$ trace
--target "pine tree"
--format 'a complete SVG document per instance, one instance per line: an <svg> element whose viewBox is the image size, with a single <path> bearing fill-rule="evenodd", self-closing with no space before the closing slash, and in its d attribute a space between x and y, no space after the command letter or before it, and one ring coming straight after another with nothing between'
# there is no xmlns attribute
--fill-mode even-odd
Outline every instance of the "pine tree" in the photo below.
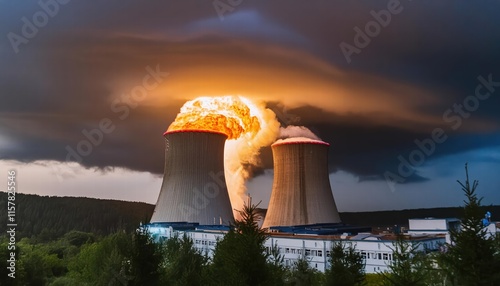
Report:
<svg viewBox="0 0 500 286"><path fill-rule="evenodd" d="M266 282L269 285L279 286L280 285L290 285L285 283L287 274L289 269L284 264L284 255L280 253L280 247L276 244L271 247L269 252L267 255L267 264L269 271L270 280Z"/></svg>
<svg viewBox="0 0 500 286"><path fill-rule="evenodd" d="M326 285L362 285L364 281L365 275L364 269L365 265L363 258L360 253L356 252L355 247L352 243L348 244L342 241L337 241L333 243L329 261L331 266L325 271L326 281Z"/></svg>
<svg viewBox="0 0 500 286"><path fill-rule="evenodd" d="M321 274L315 269L310 266L306 256L302 256L295 262L290 270L290 274L286 285L295 285L299 286L304 285L321 285Z"/></svg>
<svg viewBox="0 0 500 286"><path fill-rule="evenodd" d="M417 251L418 245L414 244L410 241L404 239L404 237L400 235L393 244L393 261L388 266L389 271L382 273L383 277L383 285L392 285L396 286L403 285L412 286L429 285L432 277L430 274L430 262L424 253Z"/></svg>
<svg viewBox="0 0 500 286"><path fill-rule="evenodd" d="M258 227L256 216L256 205L249 206L245 205L243 210L239 212L242 218L237 220L226 235L217 244L215 248L213 260L210 271L211 284L216 285L263 285L270 284L271 274L267 260L268 256L265 252L264 242L268 239L266 233Z"/></svg>
<svg viewBox="0 0 500 286"><path fill-rule="evenodd" d="M448 273L449 279L457 285L500 285L500 258L498 254L495 250L495 243L494 238L487 238L485 229L482 223L483 214L480 207L482 198L478 198L476 191L479 182L475 180L470 185L467 163L465 166L466 175L466 179L464 183L457 181L460 185L466 197L464 209L464 214L461 225L461 230L451 230L452 245L449 247L449 251L441 259L442 268Z"/></svg>

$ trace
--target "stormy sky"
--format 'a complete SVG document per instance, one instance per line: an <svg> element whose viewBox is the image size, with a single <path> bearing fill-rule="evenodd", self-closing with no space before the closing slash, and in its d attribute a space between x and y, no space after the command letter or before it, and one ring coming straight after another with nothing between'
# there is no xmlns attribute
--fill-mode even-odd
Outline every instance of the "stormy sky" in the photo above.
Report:
<svg viewBox="0 0 500 286"><path fill-rule="evenodd" d="M266 102L283 125L304 125L331 145L329 156L332 189L340 211L396 209L461 205L463 197L456 179L464 180L464 164L468 161L471 178L479 180L479 192L484 204L500 204L500 38L499 1L250 1L246 0L186 1L7 1L0 2L0 189L5 189L7 170L17 169L20 192L64 196L81 196L155 202L159 192L164 160L164 142L162 134L173 120L184 102L199 96L240 95ZM272 183L272 159L270 147L262 150L262 166L248 183L250 195L267 207Z"/></svg>

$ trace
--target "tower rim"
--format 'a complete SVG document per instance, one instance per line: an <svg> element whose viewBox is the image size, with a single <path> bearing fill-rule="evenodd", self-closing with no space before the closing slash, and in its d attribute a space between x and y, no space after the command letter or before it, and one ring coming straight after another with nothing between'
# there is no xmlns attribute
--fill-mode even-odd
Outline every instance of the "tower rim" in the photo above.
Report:
<svg viewBox="0 0 500 286"><path fill-rule="evenodd" d="M165 136L169 134L182 133L206 133L219 134L225 136L227 139L228 135L222 132L218 131L209 130L199 129L181 129L179 130L174 130L168 131L168 130L163 133L163 136Z"/></svg>
<svg viewBox="0 0 500 286"><path fill-rule="evenodd" d="M314 144L321 145L330 146L330 144L326 142L318 140L305 141L295 140L297 141L292 141L276 142L271 145L271 147L283 145L300 144Z"/></svg>

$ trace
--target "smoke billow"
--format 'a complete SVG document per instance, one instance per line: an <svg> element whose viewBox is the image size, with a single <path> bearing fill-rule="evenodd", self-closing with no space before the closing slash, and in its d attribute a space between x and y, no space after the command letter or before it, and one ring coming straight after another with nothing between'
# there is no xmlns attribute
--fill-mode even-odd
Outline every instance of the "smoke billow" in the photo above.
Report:
<svg viewBox="0 0 500 286"><path fill-rule="evenodd" d="M324 142L320 138L307 128L303 126L289 126L285 127L281 127L279 131L279 135L276 143L295 142Z"/></svg>
<svg viewBox="0 0 500 286"><path fill-rule="evenodd" d="M246 187L245 183L252 175L253 169L261 165L261 161L259 156L261 148L268 146L275 142L279 134L280 125L276 118L275 113L269 109L267 109L263 103L253 103L248 100L247 105L251 108L253 115L259 119L260 123L260 129L255 133L251 132L242 134L238 139L226 141L225 150L225 171L226 183L228 187L231 202L234 209L241 210L244 204L246 195ZM235 211L235 217L240 216Z"/></svg>
<svg viewBox="0 0 500 286"><path fill-rule="evenodd" d="M278 138L281 139L293 138L298 137L306 138L314 140L322 140L310 130L307 128L303 126L293 126L292 125L285 127L281 127L280 130Z"/></svg>

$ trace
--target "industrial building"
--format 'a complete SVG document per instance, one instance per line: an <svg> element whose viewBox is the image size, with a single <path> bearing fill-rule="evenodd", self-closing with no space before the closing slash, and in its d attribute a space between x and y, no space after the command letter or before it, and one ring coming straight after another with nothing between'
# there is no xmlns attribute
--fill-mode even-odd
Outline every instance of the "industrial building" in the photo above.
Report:
<svg viewBox="0 0 500 286"><path fill-rule="evenodd" d="M446 239L446 243L451 243L450 230L459 230L461 221L455 218L425 218L421 219L409 219L409 225L408 234L415 235L426 235L431 234L438 235L444 235Z"/></svg>
<svg viewBox="0 0 500 286"><path fill-rule="evenodd" d="M328 259L332 245L335 241L342 240L352 243L365 260L367 273L375 273L387 270L393 258L393 243L396 237L389 234L372 234L370 228L347 225L341 222L332 192L328 174L328 143L316 140L298 140L290 139L278 142L272 145L275 172L269 208L263 222L263 227L268 229L269 239L265 242L266 250L276 246L283 256L285 265L291 265L301 257L306 257L311 267L323 272L328 266ZM224 179L223 158L226 135L217 132L197 131L175 131L165 133L165 172L162 186L151 221L146 226L155 239L159 241L178 235L186 235L192 238L196 248L211 256L217 242L229 229L229 224L234 218ZM429 219L409 220L410 228L405 237L423 251L437 251L449 238L449 229L455 227L460 222L450 219L433 220Z"/></svg>
<svg viewBox="0 0 500 286"><path fill-rule="evenodd" d="M272 248L277 246L280 254L283 255L283 262L286 266L290 266L301 258L305 256L311 267L323 272L328 267L330 252L334 242L340 240L348 243L352 243L365 260L365 273L376 273L388 270L388 264L393 260L393 244L396 239L396 235L386 234L372 234L365 228L360 228L338 224L325 225L299 226L291 228L270 232L269 237L265 244L268 253ZM177 235L180 237L185 234L192 239L196 248L209 256L213 254L217 241L221 239L230 228L226 226L221 226L175 223L177 224L148 224L149 230L155 239L161 241ZM405 237L421 251L437 251L445 242L445 235L413 235Z"/></svg>

